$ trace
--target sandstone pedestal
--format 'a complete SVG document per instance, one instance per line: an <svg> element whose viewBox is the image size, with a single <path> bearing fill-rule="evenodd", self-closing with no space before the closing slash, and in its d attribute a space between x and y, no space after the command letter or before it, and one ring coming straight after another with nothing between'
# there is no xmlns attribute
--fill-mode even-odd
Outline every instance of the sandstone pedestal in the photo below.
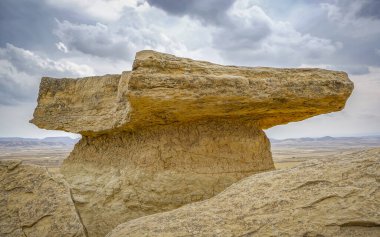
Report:
<svg viewBox="0 0 380 237"><path fill-rule="evenodd" d="M109 75L77 79L64 79L42 78L37 106L32 122L41 128L62 130L82 134L82 138L65 161L61 170L71 186L76 205L91 236L103 236L119 223L145 215L173 209L188 203L211 197L238 180L251 174L274 168L268 140L262 130L276 125L305 119L317 115L341 110L354 87L345 73L318 69L284 69L223 66L150 51L140 51L137 55L131 72L124 72L120 75Z"/></svg>
<svg viewBox="0 0 380 237"><path fill-rule="evenodd" d="M188 203L209 198L213 196L240 179L256 172L272 169L273 165L271 157L269 142L264 133L254 126L229 123L225 121L213 121L179 125L162 126L131 132L125 132L111 135L107 134L95 137L84 137L65 161L61 170L72 187L74 199L91 236L99 232L103 234L116 224L145 215L174 209Z"/></svg>

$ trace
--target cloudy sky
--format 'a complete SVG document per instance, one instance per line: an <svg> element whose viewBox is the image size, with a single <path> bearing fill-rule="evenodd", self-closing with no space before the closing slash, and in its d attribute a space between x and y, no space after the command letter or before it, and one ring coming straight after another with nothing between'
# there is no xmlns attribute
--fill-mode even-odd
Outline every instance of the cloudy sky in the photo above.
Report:
<svg viewBox="0 0 380 237"><path fill-rule="evenodd" d="M300 122L275 127L267 131L269 136L275 138L298 137L380 135L380 0L334 0L326 1L288 0L279 1L271 0L107 0L0 0L0 136L41 137L67 135L66 133L39 129L29 123L35 106L39 83L41 76L65 77L76 77L114 73L130 70L135 52L144 49L152 49L177 55L219 63L250 66L295 67L317 67L346 71L355 85L355 89L344 110L340 112L319 116Z"/></svg>

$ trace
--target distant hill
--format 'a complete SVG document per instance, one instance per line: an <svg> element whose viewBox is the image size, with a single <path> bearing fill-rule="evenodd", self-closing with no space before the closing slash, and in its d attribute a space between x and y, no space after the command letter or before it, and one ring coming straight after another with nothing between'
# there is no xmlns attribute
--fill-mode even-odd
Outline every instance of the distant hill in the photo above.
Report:
<svg viewBox="0 0 380 237"><path fill-rule="evenodd" d="M338 137L324 136L326 137L310 138L311 137L300 138L276 139L270 139L272 146L276 147L277 146L316 146L323 147L321 146L330 147L336 147L340 146L351 147L375 147L380 146L380 136L374 136L352 137Z"/></svg>
<svg viewBox="0 0 380 237"><path fill-rule="evenodd" d="M375 147L380 146L380 136L347 137L338 137L324 136L326 137L310 138L312 137L299 138L277 139L270 138L271 143L273 147L291 146L298 147L312 147L316 146L321 147L336 147L340 146L351 147ZM0 137L0 147L24 147L43 146L47 147L52 146L74 146L78 142L80 138L60 137L48 137L40 139L36 138L5 137Z"/></svg>
<svg viewBox="0 0 380 237"><path fill-rule="evenodd" d="M74 139L69 137L47 137L42 139L34 138L30 138L10 137L0 137L0 147L24 147L45 146L47 147L52 146L72 146L76 144L79 140L79 138Z"/></svg>

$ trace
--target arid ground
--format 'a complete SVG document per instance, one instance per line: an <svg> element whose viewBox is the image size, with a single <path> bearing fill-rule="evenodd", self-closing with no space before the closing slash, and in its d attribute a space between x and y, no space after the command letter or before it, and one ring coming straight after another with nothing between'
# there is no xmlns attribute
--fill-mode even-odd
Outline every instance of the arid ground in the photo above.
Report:
<svg viewBox="0 0 380 237"><path fill-rule="evenodd" d="M272 153L276 169L285 169L290 168L306 160L320 158L329 157L333 158L338 155L351 153L357 151L376 147L380 147L380 136L374 136L370 137L333 137L311 138L285 139L281 140L271 139ZM0 141L0 160L17 159L23 160L24 163L42 165L47 167L52 171L57 171L62 162L69 154L77 141L77 139L61 139L57 141L57 138L47 138L42 141L14 138L2 138Z"/></svg>

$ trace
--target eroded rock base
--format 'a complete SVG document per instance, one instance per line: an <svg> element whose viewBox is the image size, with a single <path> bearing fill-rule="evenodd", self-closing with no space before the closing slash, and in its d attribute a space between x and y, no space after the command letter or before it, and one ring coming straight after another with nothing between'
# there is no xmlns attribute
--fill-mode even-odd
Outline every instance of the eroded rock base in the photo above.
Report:
<svg viewBox="0 0 380 237"><path fill-rule="evenodd" d="M84 224L89 231L89 236L103 236L119 224L143 216L177 208L185 204L209 198L215 195L242 178L261 171L270 170L274 168L270 150L270 143L263 131L259 129L253 124L234 121L217 121L213 120L188 124L170 125L155 127L128 133L109 134L96 137L83 137L63 164L61 171L71 186L75 203L82 217Z"/></svg>

